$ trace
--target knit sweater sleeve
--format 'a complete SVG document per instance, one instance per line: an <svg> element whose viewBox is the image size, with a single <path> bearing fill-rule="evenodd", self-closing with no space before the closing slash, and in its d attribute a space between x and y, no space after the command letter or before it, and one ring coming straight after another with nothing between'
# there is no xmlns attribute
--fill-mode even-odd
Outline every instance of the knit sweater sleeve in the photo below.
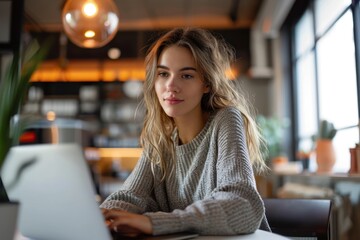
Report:
<svg viewBox="0 0 360 240"><path fill-rule="evenodd" d="M120 209L128 211L135 213L143 213L149 211L158 211L158 206L154 198L151 190L153 189L153 176L151 170L151 164L149 160L145 157L145 154L143 154L137 163L134 169L130 175L126 180L119 190L111 194L100 206L102 208L106 208L110 209L113 208Z"/></svg>
<svg viewBox="0 0 360 240"><path fill-rule="evenodd" d="M216 180L216 186L208 196L201 200L195 202L182 210L177 209L169 213L162 212L144 213L152 219L154 235L156 235L174 232L191 231L197 232L203 235L233 235L253 232L258 229L264 216L264 207L263 202L255 187L255 182L247 148L242 119L241 114L238 110L231 108L229 110L219 113L215 120L217 121L213 136L216 138L213 152L217 153L214 159L207 159L207 161L216 161Z"/></svg>

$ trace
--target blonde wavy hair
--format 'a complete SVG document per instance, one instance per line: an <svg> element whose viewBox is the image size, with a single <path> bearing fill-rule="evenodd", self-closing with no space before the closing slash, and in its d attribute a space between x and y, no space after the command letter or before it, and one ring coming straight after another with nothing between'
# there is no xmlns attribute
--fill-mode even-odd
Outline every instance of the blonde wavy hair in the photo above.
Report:
<svg viewBox="0 0 360 240"><path fill-rule="evenodd" d="M210 88L210 92L205 94L202 99L201 105L204 112L212 112L218 109L230 106L238 108L241 112L243 117L246 134L247 145L251 161L254 167L258 170L262 170L266 168L263 153L259 150L263 140L255 120L252 116L252 109L244 94L240 93L241 89L235 88L233 82L228 79L226 72L235 58L234 49L227 44L220 36L216 36L207 30L199 28L175 28L165 34L156 41L149 49L145 59L146 69L146 77L144 85L144 101L146 112L143 129L141 134L140 141L145 153L152 163L160 166L163 180L168 173L173 168L171 163L175 157L174 143L172 139L172 134L176 126L175 125L173 119L164 112L158 100L154 86L156 78L157 66L160 54L166 48L174 45L184 47L189 49L194 57L197 68L203 76L205 83Z"/></svg>

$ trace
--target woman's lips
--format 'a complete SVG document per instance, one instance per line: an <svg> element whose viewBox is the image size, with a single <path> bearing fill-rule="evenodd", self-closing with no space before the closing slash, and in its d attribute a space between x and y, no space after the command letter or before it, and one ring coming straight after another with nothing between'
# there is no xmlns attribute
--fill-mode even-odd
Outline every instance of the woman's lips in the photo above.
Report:
<svg viewBox="0 0 360 240"><path fill-rule="evenodd" d="M165 98L164 101L171 105L175 105L180 103L184 101L183 100L175 98Z"/></svg>

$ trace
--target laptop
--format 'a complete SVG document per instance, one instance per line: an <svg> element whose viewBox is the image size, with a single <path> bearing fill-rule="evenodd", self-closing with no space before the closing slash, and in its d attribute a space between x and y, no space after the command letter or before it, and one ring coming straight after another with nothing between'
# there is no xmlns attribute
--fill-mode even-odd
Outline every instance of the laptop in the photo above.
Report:
<svg viewBox="0 0 360 240"><path fill-rule="evenodd" d="M98 204L95 198L95 187L92 180L88 166L84 158L83 151L77 144L72 143L66 144L48 144L28 145L12 147L1 170L2 179L9 198L11 200L20 202L18 222L18 230L22 235L31 239L52 239L57 240L76 239L99 240L110 240L114 238L106 226ZM188 239L196 237L198 234L192 234L182 233L180 234L174 234L170 236L152 237L145 239ZM123 239L118 236L114 239Z"/></svg>
<svg viewBox="0 0 360 240"><path fill-rule="evenodd" d="M111 236L105 225L101 212L95 199L95 191L88 168L83 156L83 153L80 147L74 144L64 144L58 145L42 144L38 145L17 146L11 149L2 168L2 179L9 198L20 203L18 226L20 233L26 237L33 239L98 239L110 240Z"/></svg>

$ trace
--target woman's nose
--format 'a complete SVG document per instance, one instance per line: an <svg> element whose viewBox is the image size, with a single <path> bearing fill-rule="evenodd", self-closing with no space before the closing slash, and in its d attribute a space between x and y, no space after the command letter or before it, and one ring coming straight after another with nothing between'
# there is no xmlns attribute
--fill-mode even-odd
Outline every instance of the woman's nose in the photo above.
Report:
<svg viewBox="0 0 360 240"><path fill-rule="evenodd" d="M170 76L172 77L169 77L167 82L166 83L166 90L169 92L179 92L180 89L179 86L178 82L175 76Z"/></svg>

